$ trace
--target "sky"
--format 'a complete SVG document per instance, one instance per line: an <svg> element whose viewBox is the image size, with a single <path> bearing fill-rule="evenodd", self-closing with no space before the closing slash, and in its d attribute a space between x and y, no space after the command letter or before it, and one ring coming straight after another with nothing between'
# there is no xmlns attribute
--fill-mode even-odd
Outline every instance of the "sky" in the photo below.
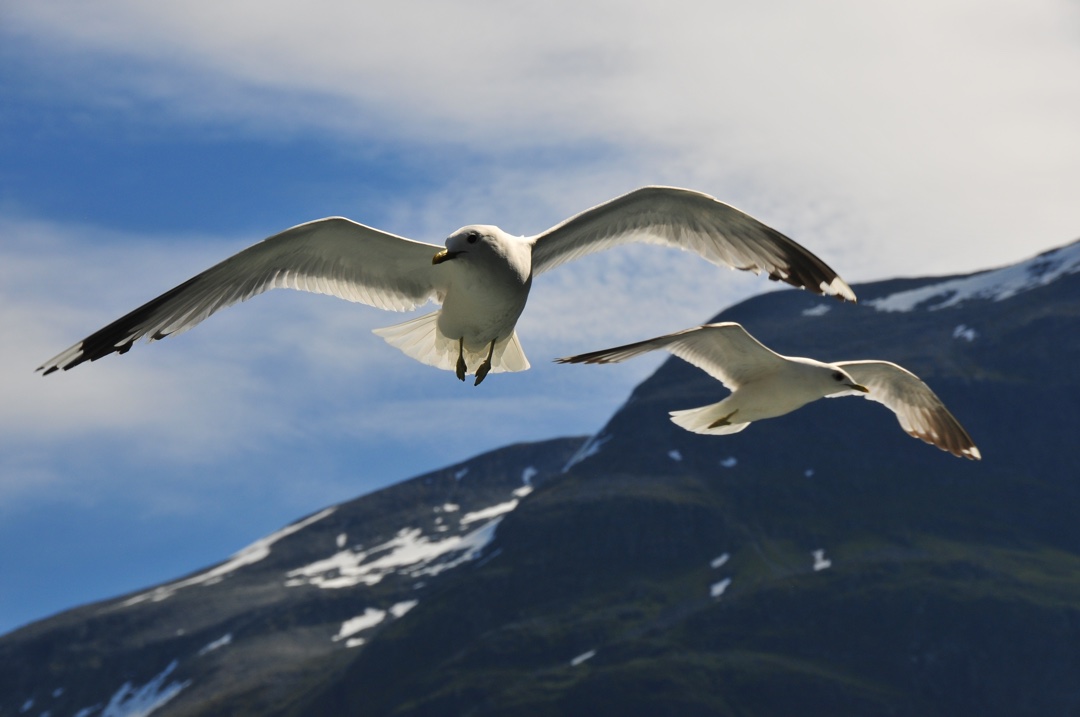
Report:
<svg viewBox="0 0 1080 717"><path fill-rule="evenodd" d="M251 243L301 222L333 214L436 245L461 225L489 222L516 234L534 234L581 210L647 183L691 187L739 207L810 248L852 283L895 277L962 273L1012 263L1080 237L1080 4L1059 0L1012 2L954 0L789 2L408 2L190 0L168 4L120 0L0 0L0 575L0 633L84 602L120 595L203 569L306 514L508 443L594 433L662 359L660 355L605 369L553 365L552 358L645 338L702 323L730 304L778 286L747 273L727 271L680 252L639 245L588 257L538 278L518 328L532 370L491 376L479 388L407 358L369 332L411 317L325 297L276 290L217 315L188 333L43 378L33 368L94 330Z"/></svg>

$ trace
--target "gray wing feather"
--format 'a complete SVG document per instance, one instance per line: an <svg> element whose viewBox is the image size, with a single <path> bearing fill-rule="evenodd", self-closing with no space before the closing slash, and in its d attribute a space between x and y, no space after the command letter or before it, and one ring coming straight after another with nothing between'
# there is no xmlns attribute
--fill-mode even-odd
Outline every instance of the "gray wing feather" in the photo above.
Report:
<svg viewBox="0 0 1080 717"><path fill-rule="evenodd" d="M903 430L911 435L957 456L977 460L981 459L981 454L966 431L929 386L911 372L896 364L884 361L847 361L834 364L849 373L856 382L868 388L870 393L859 394L870 400L881 403L895 413Z"/></svg>
<svg viewBox="0 0 1080 717"><path fill-rule="evenodd" d="M824 262L799 244L747 214L706 194L681 188L651 186L641 188L587 210L534 237L533 272L539 274L570 260L624 243L641 242L664 245L694 252L715 264L756 273L766 272L770 278L821 294L835 295L839 298L854 301L855 295L847 284Z"/></svg>
<svg viewBox="0 0 1080 717"><path fill-rule="evenodd" d="M95 360L110 353L125 353L135 341L145 337L153 341L191 328L219 310L277 287L330 295L392 311L407 311L433 298L441 301L444 288L437 286L431 259L441 247L395 236L338 216L298 225L243 250L117 320L44 363L37 369L47 375L59 369L67 370L87 360Z"/></svg>
<svg viewBox="0 0 1080 717"><path fill-rule="evenodd" d="M700 326L628 345L557 359L558 363L608 363L619 362L653 350L664 349L704 371L733 391L752 378L783 363L785 359L757 341L739 324L731 321Z"/></svg>

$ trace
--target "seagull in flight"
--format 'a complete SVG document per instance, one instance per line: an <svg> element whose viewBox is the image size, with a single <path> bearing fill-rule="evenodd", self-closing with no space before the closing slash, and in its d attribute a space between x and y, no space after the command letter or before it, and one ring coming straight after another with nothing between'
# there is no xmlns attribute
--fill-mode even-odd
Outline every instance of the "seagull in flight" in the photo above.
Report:
<svg viewBox="0 0 1080 717"><path fill-rule="evenodd" d="M933 391L913 373L894 363L874 360L847 361L828 363L807 358L782 356L761 344L738 323L725 322L704 325L628 345L557 359L559 363L615 363L658 349L664 349L703 370L730 390L731 394L720 402L701 407L670 412L672 421L686 430L700 434L732 434L743 430L752 422L784 415L821 398L858 395L885 405L894 413L905 432L956 456L976 460L981 459L981 454L966 431Z"/></svg>
<svg viewBox="0 0 1080 717"><path fill-rule="evenodd" d="M674 187L646 186L584 211L533 237L516 237L490 225L468 225L448 236L443 247L397 236L336 216L295 226L247 248L137 308L45 362L37 370L46 375L115 353L126 353L139 338L153 341L190 329L219 310L277 287L331 295L387 310L407 311L434 299L442 309L374 332L387 342L422 363L455 372L460 381L472 372L477 386L488 373L520 371L530 368L514 327L525 306L534 276L581 256L629 242L653 243L695 252L714 264L759 273L818 294L856 301L851 288L828 265L799 244L743 212L702 193Z"/></svg>

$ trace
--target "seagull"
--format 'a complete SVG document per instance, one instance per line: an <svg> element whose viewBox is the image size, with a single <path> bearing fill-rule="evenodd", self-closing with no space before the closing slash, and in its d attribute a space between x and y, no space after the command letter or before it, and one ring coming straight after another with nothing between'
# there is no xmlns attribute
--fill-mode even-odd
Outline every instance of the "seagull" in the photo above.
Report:
<svg viewBox="0 0 1080 717"><path fill-rule="evenodd" d="M893 411L905 433L960 457L980 461L981 454L966 431L932 390L915 375L897 364L886 361L864 360L827 363L808 358L783 356L762 345L738 323L724 322L704 325L628 345L557 359L558 363L616 363L653 350L664 349L708 373L732 392L720 402L701 407L670 412L672 421L686 430L700 434L731 434L744 430L751 422L781 416L821 398L858 395L882 404Z"/></svg>
<svg viewBox="0 0 1080 717"><path fill-rule="evenodd" d="M533 237L516 237L490 225L468 225L448 236L443 247L401 237L336 216L301 224L270 237L230 257L95 332L37 368L45 375L114 353L125 354L137 339L153 341L188 330L219 310L277 287L331 295L387 310L408 311L433 299L442 309L399 324L373 331L387 342L422 363L455 372L460 381L473 372L477 386L488 373L522 371L530 368L514 327L525 306L534 276L587 254L634 241L670 246L694 252L715 264L761 274L816 293L856 301L851 288L822 260L789 238L743 212L702 193L682 188L646 186L588 209Z"/></svg>

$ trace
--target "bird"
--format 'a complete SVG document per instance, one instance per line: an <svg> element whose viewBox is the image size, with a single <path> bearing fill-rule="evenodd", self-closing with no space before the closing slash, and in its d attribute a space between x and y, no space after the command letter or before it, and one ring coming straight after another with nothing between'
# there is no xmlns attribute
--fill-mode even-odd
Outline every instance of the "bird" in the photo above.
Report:
<svg viewBox="0 0 1080 717"><path fill-rule="evenodd" d="M892 362L877 360L823 362L810 358L782 356L763 345L736 322L707 324L622 346L556 359L558 363L606 364L619 362L661 348L710 374L732 392L723 400L702 407L670 411L671 420L682 428L698 434L732 434L744 430L752 422L785 415L819 399L855 395L883 404L895 414L904 432L959 457L980 461L981 455L970 436L930 387L913 373Z"/></svg>
<svg viewBox="0 0 1080 717"><path fill-rule="evenodd" d="M294 226L243 250L128 313L43 363L37 370L46 375L112 354L125 354L138 339L153 341L190 329L221 309L278 287L331 295L387 310L409 311L433 299L442 309L373 332L421 363L456 372L458 380L472 373L478 386L488 373L523 371L530 367L515 329L528 297L533 277L571 260L604 249L635 241L669 246L695 252L714 264L752 272L821 294L855 302L855 293L827 264L799 244L747 214L704 193L676 187L646 186L599 204L533 236L514 236L492 225L468 225L448 236L443 247L391 234L342 217L329 217Z"/></svg>

